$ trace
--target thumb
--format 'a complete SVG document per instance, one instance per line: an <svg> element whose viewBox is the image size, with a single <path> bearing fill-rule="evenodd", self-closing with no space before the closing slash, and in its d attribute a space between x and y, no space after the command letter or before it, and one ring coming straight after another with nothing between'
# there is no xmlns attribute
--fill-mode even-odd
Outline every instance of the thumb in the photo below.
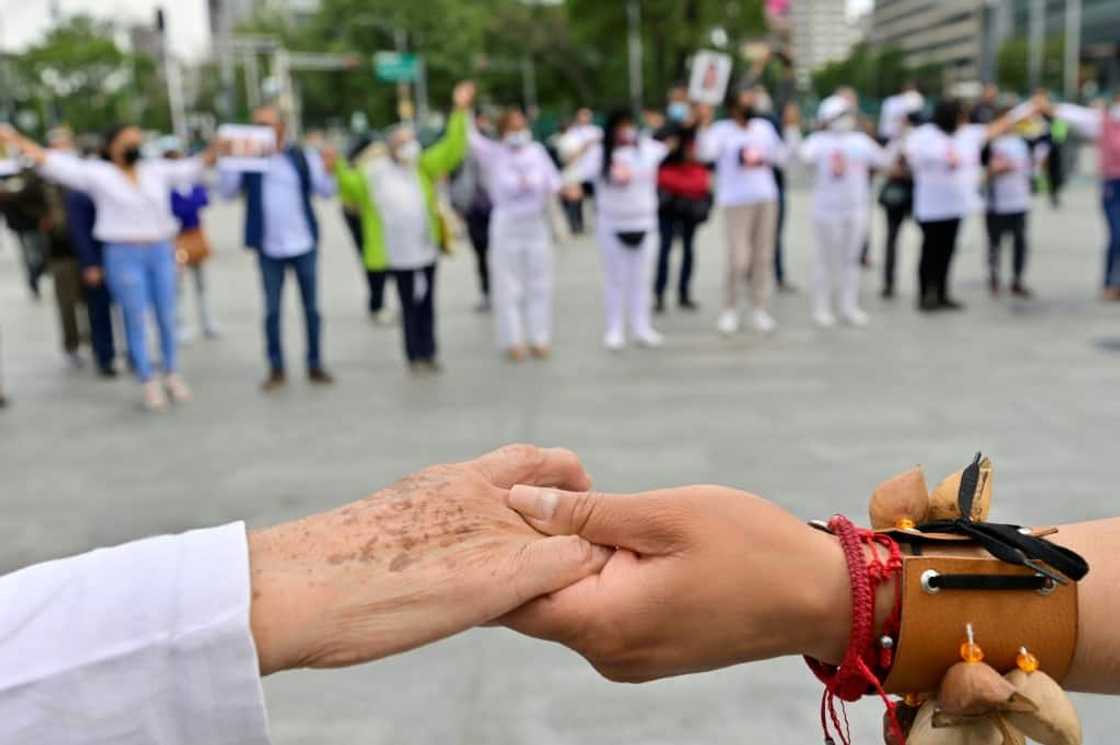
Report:
<svg viewBox="0 0 1120 745"><path fill-rule="evenodd" d="M515 584L519 605L566 588L602 570L614 551L591 543L577 536L555 536L539 539L525 545L518 557L519 561L516 567Z"/></svg>
<svg viewBox="0 0 1120 745"><path fill-rule="evenodd" d="M656 529L660 522L659 507L653 495L618 495L592 491L576 492L516 484L509 493L509 505L523 517L532 527L548 535L577 535L595 544L629 549L638 553L661 554L666 549L664 532Z"/></svg>

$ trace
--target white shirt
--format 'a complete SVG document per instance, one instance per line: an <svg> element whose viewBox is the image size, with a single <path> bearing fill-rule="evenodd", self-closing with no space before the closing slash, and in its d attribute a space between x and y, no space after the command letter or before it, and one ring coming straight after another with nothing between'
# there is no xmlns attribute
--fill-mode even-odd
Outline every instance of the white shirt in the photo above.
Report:
<svg viewBox="0 0 1120 745"><path fill-rule="evenodd" d="M1011 214L1027 212L1031 205L1031 182L1034 164L1028 144L1021 136L1007 134L995 139L990 144L990 165L1000 162L1011 167L1011 170L998 174L992 173L989 182L989 199L988 210L996 214Z"/></svg>
<svg viewBox="0 0 1120 745"><path fill-rule="evenodd" d="M299 175L290 157L282 150L269 157L268 166L262 177L263 240L262 251L268 257L280 259L303 255L315 249L315 241L308 223ZM333 178L325 172L321 158L315 150L306 147L303 152L308 165L312 194L327 198L334 196L337 186ZM237 195L241 188L243 173L223 170L221 174L220 191L228 199Z"/></svg>
<svg viewBox="0 0 1120 745"><path fill-rule="evenodd" d="M801 144L800 155L804 161L816 167L814 190L814 214L823 217L837 217L868 209L870 202L869 170L884 168L888 165L888 152L863 132L836 132L827 130L813 133Z"/></svg>
<svg viewBox="0 0 1120 745"><path fill-rule="evenodd" d="M388 255L389 267L395 270L411 270L423 268L435 263L438 258L438 248L433 241L426 198L420 182L416 164L401 164L388 157L381 157L372 161L366 173L372 197L382 221L384 239Z"/></svg>
<svg viewBox="0 0 1120 745"><path fill-rule="evenodd" d="M1086 138L1095 140L1100 138L1103 128L1104 113L1098 109L1065 103L1055 105L1055 116L1069 123L1077 130L1080 135Z"/></svg>
<svg viewBox="0 0 1120 745"><path fill-rule="evenodd" d="M979 199L976 187L980 168L980 154L986 135L986 127L982 125L963 125L950 137L934 124L925 124L913 130L906 139L904 147L906 157L914 177L914 215L919 222L936 221L961 218L978 207Z"/></svg>
<svg viewBox="0 0 1120 745"><path fill-rule="evenodd" d="M147 539L66 559L39 564L0 578L0 744L16 745L269 745L269 736L257 656L249 624L250 582L247 540L242 522L221 527Z"/></svg>
<svg viewBox="0 0 1120 745"><path fill-rule="evenodd" d="M612 151L611 178L604 178L603 167L604 149L601 145L595 146L589 155L584 171L575 173L577 180L594 181L596 206L601 223L614 232L636 232L654 230L657 226L657 215L659 204L657 192L657 178L660 165L669 152L665 144L643 135L636 145L617 147Z"/></svg>
<svg viewBox="0 0 1120 745"><path fill-rule="evenodd" d="M777 131L768 120L753 116L744 126L733 120L722 120L701 131L697 142L700 160L716 163L715 199L719 206L736 206L777 200L778 193L772 167L785 165L788 152ZM761 165L746 167L742 159L749 154L755 154L762 159Z"/></svg>
<svg viewBox="0 0 1120 745"><path fill-rule="evenodd" d="M46 178L89 195L96 207L96 219L93 232L96 239L105 243L155 243L169 240L177 234L179 225L171 210L171 191L175 186L191 186L202 179L205 169L202 158L176 160L143 159L136 164L136 182L131 181L119 167L106 161L83 159L72 153L49 150L39 172Z"/></svg>
<svg viewBox="0 0 1120 745"><path fill-rule="evenodd" d="M887 97L883 102L881 109L878 133L884 140L895 140L904 132L907 123L906 119L910 113L920 110L923 103L922 95L911 91Z"/></svg>
<svg viewBox="0 0 1120 745"><path fill-rule="evenodd" d="M483 169L487 191L491 199L495 218L524 218L537 216L543 219L547 217L548 203L561 188L562 183L558 170L541 143L535 142L519 147L513 147L487 138L473 131L470 140L473 154Z"/></svg>
<svg viewBox="0 0 1120 745"><path fill-rule="evenodd" d="M590 146L602 142L604 134L602 127L592 124L585 125L572 125L558 141L558 149L562 159L573 171L583 173L588 172L591 161L594 157L593 150ZM582 155L576 155L582 151Z"/></svg>

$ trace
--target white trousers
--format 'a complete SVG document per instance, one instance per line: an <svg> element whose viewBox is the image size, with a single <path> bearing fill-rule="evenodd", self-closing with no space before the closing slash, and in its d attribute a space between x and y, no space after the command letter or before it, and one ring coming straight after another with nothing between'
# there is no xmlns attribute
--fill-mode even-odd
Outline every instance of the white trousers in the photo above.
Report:
<svg viewBox="0 0 1120 745"><path fill-rule="evenodd" d="M608 335L625 335L628 319L631 332L638 337L649 335L652 331L651 318L652 291L650 278L652 265L659 240L659 232L656 227L648 231L642 243L636 247L627 246L618 237L614 228L601 218L597 230L603 262L605 301L606 331Z"/></svg>
<svg viewBox="0 0 1120 745"><path fill-rule="evenodd" d="M860 257L868 226L868 214L862 209L847 214L832 216L814 216L814 226L816 237L816 261L813 269L812 292L813 312L829 312L834 308L845 315L858 308L860 275L861 275Z"/></svg>
<svg viewBox="0 0 1120 745"><path fill-rule="evenodd" d="M545 213L528 217L509 217L495 213L491 222L488 258L491 282L491 291L499 348L504 350L524 345L549 346L552 340L554 281L554 254L548 217Z"/></svg>

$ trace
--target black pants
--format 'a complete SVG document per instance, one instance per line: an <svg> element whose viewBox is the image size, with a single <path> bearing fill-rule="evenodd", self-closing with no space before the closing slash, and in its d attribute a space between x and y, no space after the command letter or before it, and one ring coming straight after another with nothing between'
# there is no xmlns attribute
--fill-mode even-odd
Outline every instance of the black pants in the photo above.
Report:
<svg viewBox="0 0 1120 745"><path fill-rule="evenodd" d="M884 255L883 289L888 290L894 290L897 261L897 244L901 229L909 213L906 207L892 207L884 208L887 224L886 239Z"/></svg>
<svg viewBox="0 0 1120 745"><path fill-rule="evenodd" d="M585 231L583 203L583 199L575 200L562 197L561 201L564 213L568 223L570 231L574 235L582 235Z"/></svg>
<svg viewBox="0 0 1120 745"><path fill-rule="evenodd" d="M774 265L774 274L775 280L779 286L784 285L785 281L784 268L784 256L783 229L786 212L786 201L784 171L774 167L773 171L778 193L778 213L775 234Z"/></svg>
<svg viewBox="0 0 1120 745"><path fill-rule="evenodd" d="M400 298L402 325L406 358L409 362L430 361L435 359L437 351L435 336L434 301L435 291L435 264L415 270L391 270ZM418 287L418 276L423 278L424 287ZM423 294L417 293L422 288Z"/></svg>
<svg viewBox="0 0 1120 745"><path fill-rule="evenodd" d="M955 251L959 229L961 222L960 218L919 223L923 236L919 269L919 302L928 303L942 303L950 300L948 279L952 260Z"/></svg>
<svg viewBox="0 0 1120 745"><path fill-rule="evenodd" d="M694 259L694 238L698 224L694 221L663 211L660 215L660 245L654 291L657 299L661 299L668 285L670 256L673 243L677 235L681 237L683 252L678 284L678 298L681 303L691 302L690 285Z"/></svg>
<svg viewBox="0 0 1120 745"><path fill-rule="evenodd" d="M111 309L111 297L107 286L103 282L95 287L85 286L83 292L89 320L90 336L90 342L96 362L100 370L105 371L111 369L115 355Z"/></svg>
<svg viewBox="0 0 1120 745"><path fill-rule="evenodd" d="M1013 243L1013 278L1015 283L1020 283L1026 263L1027 246L1026 241L1026 212L1006 214L987 213L986 222L989 243L988 258L990 277L997 282L1000 275L1000 263L1001 251L1004 235L1010 233Z"/></svg>
<svg viewBox="0 0 1120 745"><path fill-rule="evenodd" d="M360 216L343 209L343 215L347 226L352 236L362 268L366 275L369 293L368 309L371 314L379 313L384 308L384 290L387 272L382 270L378 271L365 269L364 258L364 235Z"/></svg>
<svg viewBox="0 0 1120 745"><path fill-rule="evenodd" d="M488 254L490 239L490 224L491 214L490 210L471 210L466 214L465 219L469 239L476 256L477 271L481 293L484 298L488 298L490 294L490 286L488 262Z"/></svg>

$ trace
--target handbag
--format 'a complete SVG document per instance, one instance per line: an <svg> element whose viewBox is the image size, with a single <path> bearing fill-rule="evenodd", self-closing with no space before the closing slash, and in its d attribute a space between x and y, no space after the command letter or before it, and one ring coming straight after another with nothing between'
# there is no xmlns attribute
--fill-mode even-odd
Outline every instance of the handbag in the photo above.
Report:
<svg viewBox="0 0 1120 745"><path fill-rule="evenodd" d="M879 204L888 209L904 209L909 211L913 197L913 187L909 182L894 180L889 180L884 185L879 195Z"/></svg>
<svg viewBox="0 0 1120 745"><path fill-rule="evenodd" d="M624 248L636 250L641 248L648 231L625 231L623 232L617 232L616 236Z"/></svg>
<svg viewBox="0 0 1120 745"><path fill-rule="evenodd" d="M211 255L211 248L208 240L202 228L194 228L183 232L176 238L175 253L177 262L183 266L195 267L200 265Z"/></svg>

